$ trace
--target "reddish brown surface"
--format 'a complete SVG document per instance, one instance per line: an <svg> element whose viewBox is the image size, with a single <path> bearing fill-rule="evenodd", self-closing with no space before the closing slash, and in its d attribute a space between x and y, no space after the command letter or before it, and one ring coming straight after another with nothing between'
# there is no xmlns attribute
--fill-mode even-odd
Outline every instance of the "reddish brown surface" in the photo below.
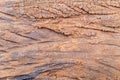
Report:
<svg viewBox="0 0 120 80"><path fill-rule="evenodd" d="M56 0L22 0L25 2L21 2L17 0L1 0L0 3L0 80L120 80L120 12L120 0L58 0L54 2Z"/></svg>

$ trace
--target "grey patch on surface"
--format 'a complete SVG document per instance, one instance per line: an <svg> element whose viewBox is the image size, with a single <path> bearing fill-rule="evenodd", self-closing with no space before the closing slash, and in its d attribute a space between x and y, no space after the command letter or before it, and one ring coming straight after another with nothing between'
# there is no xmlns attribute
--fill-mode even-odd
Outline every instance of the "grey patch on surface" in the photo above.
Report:
<svg viewBox="0 0 120 80"><path fill-rule="evenodd" d="M15 3L16 5L16 2L14 1L8 1L5 3L5 7L10 8L14 6Z"/></svg>
<svg viewBox="0 0 120 80"><path fill-rule="evenodd" d="M11 80L34 80L34 78L38 76L38 75L43 73L46 72L52 71L55 70L59 70L71 67L75 65L75 63L72 63L68 62L64 63L60 62L61 63L54 63L46 64L37 68L34 72L26 75L23 75L17 76L13 79Z"/></svg>
<svg viewBox="0 0 120 80"><path fill-rule="evenodd" d="M11 14L9 15L19 17L20 15L21 14L17 13L13 10L7 10L6 13Z"/></svg>
<svg viewBox="0 0 120 80"><path fill-rule="evenodd" d="M21 5L20 10L20 14L24 14L24 5L23 1L25 0L21 0L21 2L20 7Z"/></svg>
<svg viewBox="0 0 120 80"><path fill-rule="evenodd" d="M54 80L56 79L48 78L41 78L38 80ZM37 80L37 79L36 78L36 80Z"/></svg>
<svg viewBox="0 0 120 80"><path fill-rule="evenodd" d="M28 34L23 34L26 36L36 39L42 39L40 38L47 39L45 38L55 39L57 37L58 38L65 37L63 35L56 33L48 29L40 29L35 31L34 31Z"/></svg>
<svg viewBox="0 0 120 80"><path fill-rule="evenodd" d="M21 42L25 45L26 44L30 44L34 42L34 40L27 39L29 40L24 40Z"/></svg>
<svg viewBox="0 0 120 80"><path fill-rule="evenodd" d="M8 22L13 22L14 20L3 16L1 18L0 16L0 20L2 20Z"/></svg>

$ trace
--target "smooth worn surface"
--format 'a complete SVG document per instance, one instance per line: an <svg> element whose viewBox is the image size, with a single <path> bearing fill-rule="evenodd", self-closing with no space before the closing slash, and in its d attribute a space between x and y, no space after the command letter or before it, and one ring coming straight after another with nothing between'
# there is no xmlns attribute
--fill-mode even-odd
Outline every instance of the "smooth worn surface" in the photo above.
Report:
<svg viewBox="0 0 120 80"><path fill-rule="evenodd" d="M120 0L0 0L0 80L120 80Z"/></svg>

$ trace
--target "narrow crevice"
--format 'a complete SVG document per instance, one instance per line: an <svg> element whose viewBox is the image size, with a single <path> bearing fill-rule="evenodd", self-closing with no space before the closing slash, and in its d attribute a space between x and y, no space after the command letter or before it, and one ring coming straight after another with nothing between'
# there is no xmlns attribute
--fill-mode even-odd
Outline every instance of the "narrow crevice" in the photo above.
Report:
<svg viewBox="0 0 120 80"><path fill-rule="evenodd" d="M67 37L71 36L71 34L66 34L62 32L58 31L56 31L53 29L52 29L45 27L41 27L39 28L38 26L38 29L47 29L51 31L61 35Z"/></svg>
<svg viewBox="0 0 120 80"><path fill-rule="evenodd" d="M105 28L103 31L103 29L91 28L83 26L78 27L80 26L75 26L75 27L83 29L82 28L84 29L95 30L103 32L115 33L119 33L118 32L109 30L105 30Z"/></svg>
<svg viewBox="0 0 120 80"><path fill-rule="evenodd" d="M120 72L120 69L117 68L111 65L99 60L97 60L97 63L101 64L107 67L111 68Z"/></svg>
<svg viewBox="0 0 120 80"><path fill-rule="evenodd" d="M20 44L20 43L12 40L1 38L3 37L0 37L1 39L11 43Z"/></svg>

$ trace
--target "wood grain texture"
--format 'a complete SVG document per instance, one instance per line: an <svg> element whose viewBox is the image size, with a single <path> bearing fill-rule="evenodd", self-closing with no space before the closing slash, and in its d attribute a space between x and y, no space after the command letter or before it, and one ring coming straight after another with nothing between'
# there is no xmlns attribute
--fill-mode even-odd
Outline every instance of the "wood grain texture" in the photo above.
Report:
<svg viewBox="0 0 120 80"><path fill-rule="evenodd" d="M43 0L1 0L0 3L0 80L120 80L120 12L119 14L120 6L120 0Z"/></svg>

